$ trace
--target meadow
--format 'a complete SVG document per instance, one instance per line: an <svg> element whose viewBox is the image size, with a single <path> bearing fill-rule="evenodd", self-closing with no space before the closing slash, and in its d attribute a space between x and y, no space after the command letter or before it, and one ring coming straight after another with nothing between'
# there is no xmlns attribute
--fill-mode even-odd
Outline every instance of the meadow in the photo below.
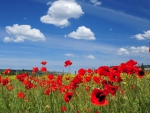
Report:
<svg viewBox="0 0 150 113"><path fill-rule="evenodd" d="M141 68L137 66L137 62L132 59L128 61L117 66L107 67L109 66L101 66L95 70L89 69L80 68L75 76L71 74L59 75L47 74L46 61L41 62L43 68L33 67L32 72L32 76L25 72L20 74L10 75L11 69L6 69L0 76L0 113L150 113L150 72L142 70ZM72 62L68 59L63 66L71 68ZM37 74L40 70L43 74L41 75Z"/></svg>

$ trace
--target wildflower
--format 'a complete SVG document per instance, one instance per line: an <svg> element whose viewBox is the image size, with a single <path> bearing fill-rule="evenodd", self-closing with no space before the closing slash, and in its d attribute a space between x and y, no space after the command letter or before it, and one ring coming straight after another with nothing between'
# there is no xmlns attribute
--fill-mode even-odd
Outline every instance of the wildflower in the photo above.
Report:
<svg viewBox="0 0 150 113"><path fill-rule="evenodd" d="M3 86L6 86L10 81L10 79L8 78L3 78L5 79L1 79L3 80L1 81Z"/></svg>
<svg viewBox="0 0 150 113"><path fill-rule="evenodd" d="M72 62L69 60L68 60L63 63L65 63L64 66L66 67L72 65Z"/></svg>
<svg viewBox="0 0 150 113"><path fill-rule="evenodd" d="M64 112L66 111L66 107L64 106L62 106L61 111Z"/></svg>
<svg viewBox="0 0 150 113"><path fill-rule="evenodd" d="M46 61L42 61L41 63L42 65L46 65L48 63Z"/></svg>
<svg viewBox="0 0 150 113"><path fill-rule="evenodd" d="M42 67L40 70L43 72L46 72L47 70L47 68L46 67Z"/></svg>
<svg viewBox="0 0 150 113"><path fill-rule="evenodd" d="M92 76L88 75L84 77L84 82L88 82L91 81L91 77Z"/></svg>
<svg viewBox="0 0 150 113"><path fill-rule="evenodd" d="M107 66L102 66L97 69L97 73L101 76L109 76L110 74L109 67Z"/></svg>
<svg viewBox="0 0 150 113"><path fill-rule="evenodd" d="M119 86L106 85L105 86L104 90L111 94L113 97L115 95L119 87Z"/></svg>
<svg viewBox="0 0 150 113"><path fill-rule="evenodd" d="M10 85L6 86L7 90L13 90L14 89L13 85Z"/></svg>
<svg viewBox="0 0 150 113"><path fill-rule="evenodd" d="M91 94L91 102L95 105L99 106L103 106L108 105L108 101L106 100L107 94L108 96L107 92L99 89L94 89Z"/></svg>
<svg viewBox="0 0 150 113"><path fill-rule="evenodd" d="M78 71L79 76L80 75L84 75L86 72L86 70L82 68L81 67Z"/></svg>
<svg viewBox="0 0 150 113"><path fill-rule="evenodd" d="M109 76L108 75L108 79L112 82L121 82L122 80L120 76L120 72L111 72Z"/></svg>
<svg viewBox="0 0 150 113"><path fill-rule="evenodd" d="M144 77L145 73L145 71L144 70L140 70L136 72L139 78L140 78Z"/></svg>
<svg viewBox="0 0 150 113"><path fill-rule="evenodd" d="M89 73L92 73L93 71L93 70L89 68L90 69L87 69L88 74Z"/></svg>
<svg viewBox="0 0 150 113"><path fill-rule="evenodd" d="M37 73L39 71L38 67L33 67L32 72L33 73Z"/></svg>
<svg viewBox="0 0 150 113"><path fill-rule="evenodd" d="M44 93L45 95L49 95L50 93L50 89L47 89Z"/></svg>
<svg viewBox="0 0 150 113"><path fill-rule="evenodd" d="M97 76L93 76L93 79L94 83L99 84L101 81L101 77Z"/></svg>
<svg viewBox="0 0 150 113"><path fill-rule="evenodd" d="M24 98L25 96L24 92L19 92L17 96L19 98Z"/></svg>
<svg viewBox="0 0 150 113"><path fill-rule="evenodd" d="M48 76L47 74L47 78L50 80L51 80L55 77L54 76L53 74L49 74Z"/></svg>
<svg viewBox="0 0 150 113"><path fill-rule="evenodd" d="M64 100L65 102L69 102L72 98L73 94L73 92L66 92L64 96Z"/></svg>
<svg viewBox="0 0 150 113"><path fill-rule="evenodd" d="M10 73L11 71L11 69L6 69L3 73L3 74L7 74L6 75Z"/></svg>

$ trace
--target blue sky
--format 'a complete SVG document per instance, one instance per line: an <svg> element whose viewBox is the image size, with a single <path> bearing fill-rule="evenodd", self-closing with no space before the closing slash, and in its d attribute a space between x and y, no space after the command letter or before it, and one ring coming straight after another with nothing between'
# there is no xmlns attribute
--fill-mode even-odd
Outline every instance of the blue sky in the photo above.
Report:
<svg viewBox="0 0 150 113"><path fill-rule="evenodd" d="M141 66L141 63L150 64L150 55L148 52L148 45L150 41L150 1L148 0L141 1L141 0L81 0L35 0L1 0L0 5L0 63L1 61L0 68L5 69L5 68L18 69L31 69L36 66L40 68L43 66L39 63L44 60L48 62L46 66L49 71L68 71L68 67L64 67L64 62L67 60L71 60L72 62L71 70L73 73L80 68L97 68L100 66L108 65L109 66L114 65L118 65L131 59L136 60Z"/></svg>

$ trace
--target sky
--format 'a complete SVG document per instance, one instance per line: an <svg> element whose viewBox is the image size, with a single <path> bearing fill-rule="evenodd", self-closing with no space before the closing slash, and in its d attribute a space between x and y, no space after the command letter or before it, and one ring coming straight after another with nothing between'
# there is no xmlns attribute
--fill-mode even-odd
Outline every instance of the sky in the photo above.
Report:
<svg viewBox="0 0 150 113"><path fill-rule="evenodd" d="M32 69L33 67L37 67L42 68L41 61L47 61L46 67L50 71L63 71L68 72L70 67L64 67L64 62L69 59L72 63L69 70L73 73L79 69L82 68L86 69L91 68L97 68L101 66L110 66L119 65L132 59L138 62L139 65L143 64L150 65L150 53L148 53L148 49L150 41L150 0L143 0L103 0L1 0L0 3L0 69L5 69L9 68L14 69Z"/></svg>

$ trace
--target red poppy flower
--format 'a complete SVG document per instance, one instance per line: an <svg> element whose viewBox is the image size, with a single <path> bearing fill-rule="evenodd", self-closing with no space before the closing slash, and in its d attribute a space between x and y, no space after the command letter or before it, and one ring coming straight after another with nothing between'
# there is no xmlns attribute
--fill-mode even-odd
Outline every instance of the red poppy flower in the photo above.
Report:
<svg viewBox="0 0 150 113"><path fill-rule="evenodd" d="M25 96L24 92L19 92L17 96L19 98L24 98Z"/></svg>
<svg viewBox="0 0 150 113"><path fill-rule="evenodd" d="M63 63L65 63L64 66L66 67L72 65L72 62L69 60L68 60Z"/></svg>
<svg viewBox="0 0 150 113"><path fill-rule="evenodd" d="M5 74L9 74L11 71L11 69L7 69L2 73Z"/></svg>
<svg viewBox="0 0 150 113"><path fill-rule="evenodd" d="M61 111L64 112L66 111L66 107L64 106L62 106Z"/></svg>
<svg viewBox="0 0 150 113"><path fill-rule="evenodd" d="M145 71L144 70L140 70L135 73L137 74L139 78L141 78L145 76Z"/></svg>
<svg viewBox="0 0 150 113"><path fill-rule="evenodd" d="M5 79L1 79L3 80L1 81L3 86L5 86L9 83L10 79L8 78L3 78Z"/></svg>
<svg viewBox="0 0 150 113"><path fill-rule="evenodd" d="M51 80L55 77L54 76L53 74L49 74L48 76L47 74L47 78L50 80Z"/></svg>
<svg viewBox="0 0 150 113"><path fill-rule="evenodd" d="M50 93L50 89L47 89L44 93L45 95L49 95Z"/></svg>
<svg viewBox="0 0 150 113"><path fill-rule="evenodd" d="M97 73L101 76L109 76L110 73L109 68L108 66L102 66L97 69Z"/></svg>
<svg viewBox="0 0 150 113"><path fill-rule="evenodd" d="M111 73L112 72L119 72L118 67L120 66L114 66L109 69Z"/></svg>
<svg viewBox="0 0 150 113"><path fill-rule="evenodd" d="M137 62L131 59L132 60L127 61L126 64L131 65L136 65L137 63Z"/></svg>
<svg viewBox="0 0 150 113"><path fill-rule="evenodd" d="M91 102L95 105L99 106L103 106L108 105L108 101L106 100L107 94L108 96L107 92L99 89L94 89L91 94Z"/></svg>
<svg viewBox="0 0 150 113"><path fill-rule="evenodd" d="M84 77L84 82L88 82L91 81L91 77L92 76L88 75Z"/></svg>
<svg viewBox="0 0 150 113"><path fill-rule="evenodd" d="M105 86L104 90L111 94L113 97L115 95L119 87L119 86L106 85Z"/></svg>
<svg viewBox="0 0 150 113"><path fill-rule="evenodd" d="M80 75L84 75L86 72L86 70L82 68L81 67L78 71L79 76Z"/></svg>
<svg viewBox="0 0 150 113"><path fill-rule="evenodd" d="M39 71L38 67L33 67L32 72L33 73L37 73Z"/></svg>
<svg viewBox="0 0 150 113"><path fill-rule="evenodd" d="M78 76L75 76L73 80L71 80L70 85L71 89L73 89L77 88L79 84L83 81L81 76L80 75L76 75Z"/></svg>
<svg viewBox="0 0 150 113"><path fill-rule="evenodd" d="M28 90L32 88L33 88L34 85L32 85L34 84L29 81L26 81L25 85L25 89L29 89Z"/></svg>
<svg viewBox="0 0 150 113"><path fill-rule="evenodd" d="M120 72L111 72L109 76L108 75L108 79L112 82L121 82L122 80L120 74Z"/></svg>
<svg viewBox="0 0 150 113"><path fill-rule="evenodd" d="M47 70L47 68L46 67L42 67L40 70L45 73Z"/></svg>
<svg viewBox="0 0 150 113"><path fill-rule="evenodd" d="M150 46L149 48L149 54L150 52Z"/></svg>
<svg viewBox="0 0 150 113"><path fill-rule="evenodd" d="M13 85L9 85L5 87L8 89L6 90L13 90L14 86L13 88Z"/></svg>
<svg viewBox="0 0 150 113"><path fill-rule="evenodd" d="M101 77L99 76L93 76L93 81L97 84L99 84L101 81Z"/></svg>
<svg viewBox="0 0 150 113"><path fill-rule="evenodd" d="M66 102L70 102L70 100L71 100L74 93L72 92L66 92L64 95L64 101Z"/></svg>
<svg viewBox="0 0 150 113"><path fill-rule="evenodd" d="M103 86L108 85L113 85L113 82L108 81L104 80L102 82Z"/></svg>
<svg viewBox="0 0 150 113"><path fill-rule="evenodd" d="M88 74L89 73L92 73L93 71L93 70L89 68L90 69L87 69Z"/></svg>
<svg viewBox="0 0 150 113"><path fill-rule="evenodd" d="M46 65L48 63L46 61L42 61L41 63L42 65Z"/></svg>

